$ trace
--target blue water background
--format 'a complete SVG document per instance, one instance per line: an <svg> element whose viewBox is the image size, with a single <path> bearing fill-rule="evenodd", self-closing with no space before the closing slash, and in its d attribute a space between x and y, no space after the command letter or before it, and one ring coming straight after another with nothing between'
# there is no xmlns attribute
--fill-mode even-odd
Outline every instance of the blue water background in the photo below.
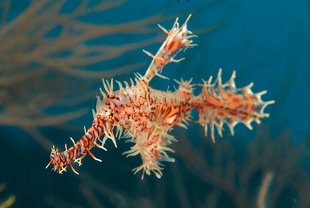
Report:
<svg viewBox="0 0 310 208"><path fill-rule="evenodd" d="M182 14L180 18L180 24L184 21L189 13L193 14L188 27L193 33L208 28L215 28L209 32L202 32L194 41L198 46L178 55L179 58L186 57L185 61L177 64L173 63L166 66L163 72L170 80L155 78L150 85L157 89L166 90L168 85L176 86L172 79L189 79L193 76L193 83L201 83L201 79L208 79L211 75L215 77L219 68L223 69L223 81L228 80L233 70L237 71L236 86L243 87L254 81L253 92L268 90L267 94L263 96L263 100L276 100L275 104L265 109L271 116L262 120L263 125L268 126L271 136L276 136L285 128L291 129L290 139L298 144L310 131L310 2L305 0L285 1L270 0L250 1L243 0L227 1L180 0L176 1L149 1L133 0L126 3L122 6L80 18L84 21L99 24L118 24L144 18L162 11L166 16ZM48 196L56 196L62 199L54 204L70 203L84 207L92 207L80 195L84 178L75 176L71 170L60 177L50 170L45 170L45 166L49 160L49 153L33 140L28 134L13 126L1 126L1 163L0 180L8 185L7 191L17 196L16 207L45 207ZM129 147L123 141L119 141L117 150L113 150L113 146L109 143L109 152L103 154L99 151L95 151L100 158L104 157L104 163L100 165L90 159L85 159L83 166L77 167L83 174L91 174L94 180L100 178L115 190L127 190L128 195L133 198L137 195L148 197L153 197L145 193L146 185L157 187L158 180L152 174L148 184L140 182L140 175L135 176L129 171L140 162L138 157L126 159L120 154ZM72 125L81 126L81 131L73 133L64 131L60 128L44 129L45 134L58 146L70 143L69 136L78 138L82 135L83 125L90 126L92 119L91 109L95 107L95 96L93 100L82 106L89 109L89 113L81 118L71 122ZM108 43L112 45L119 45L151 37L157 34L136 36L129 33L124 35L109 36L89 41L89 45ZM140 50L131 52L130 57L123 57L120 61L116 60L91 66L91 70L101 70L116 65L127 65L126 59L152 61ZM256 134L257 124L252 124L255 130L251 131L241 124L235 128L236 135L243 146L250 142ZM176 129L186 135L194 145L203 140L211 140L200 135L201 127L193 122L187 131ZM13 19L28 6L28 1L14 0L8 20ZM161 44L155 44L144 48L152 53L156 53ZM101 85L101 77L89 81L94 82L92 89L97 90ZM118 81L127 80L135 75L131 73L115 77ZM74 1L69 1L63 9L64 14L74 7ZM160 23L168 29L173 25L174 18ZM304 169L309 172L307 165L310 160L305 156ZM59 29L55 28L49 35L57 36ZM194 187L200 183L195 180L193 187L193 192L202 187ZM136 71L144 75L146 68L141 68ZM132 190L133 184L140 184L138 190ZM172 207L178 205L172 201L165 205ZM168 177L164 179L167 186L171 185ZM168 199L174 193L163 193ZM57 112L55 109L48 109L49 113ZM167 188L166 192L173 192L172 188ZM162 194L155 191L146 193L157 194ZM156 33L163 33L159 28ZM166 164L166 169L173 164ZM227 130L223 135L229 135ZM198 88L195 93L200 93ZM105 203L105 198L100 202Z"/></svg>

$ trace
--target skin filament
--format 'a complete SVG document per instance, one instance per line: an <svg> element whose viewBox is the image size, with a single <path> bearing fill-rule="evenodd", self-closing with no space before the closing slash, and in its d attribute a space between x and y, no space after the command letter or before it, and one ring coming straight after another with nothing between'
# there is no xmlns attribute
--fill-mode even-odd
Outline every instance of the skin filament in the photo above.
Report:
<svg viewBox="0 0 310 208"><path fill-rule="evenodd" d="M206 136L209 128L212 141L215 142L215 129L222 138L223 124L227 124L233 136L235 124L242 123L252 130L251 122L254 121L259 124L261 118L268 117L264 110L267 105L275 103L273 101L263 102L260 97L267 91L256 93L251 92L252 83L242 88L235 88L235 70L227 83L222 83L221 77L222 69L219 70L216 80L212 83L212 77L200 84L202 89L200 94L194 96L193 91L194 84L190 81L175 80L179 86L175 91L162 91L151 88L149 83L155 75L168 80L161 73L165 65L172 62L180 62L183 58L178 60L174 57L180 52L188 48L196 46L190 38L196 37L187 28L187 24L191 14L180 28L177 18L170 31L158 25L168 36L155 55L144 51L152 60L144 76L138 74L130 83L116 81L118 89L114 90L113 78L111 81L103 80L104 90L100 89L102 96L97 98L96 110L93 110L94 121L89 129L85 130L85 135L76 143L72 138L73 146L68 149L65 144L65 151L60 152L53 145L50 157L50 161L46 168L52 163L55 171L61 174L69 166L75 173L79 174L72 166L73 161L80 165L83 158L88 154L94 159L101 162L101 160L95 157L90 150L95 146L105 150L104 144L109 138L117 148L116 138L126 137L134 145L124 153L127 157L139 155L142 161L141 165L133 169L134 173L142 171L142 180L145 173L149 175L153 172L158 179L162 177L162 162L174 162L174 158L169 157L168 152L175 152L167 146L177 140L169 133L175 125L187 128L191 110L197 109L199 114L199 123L204 127Z"/></svg>

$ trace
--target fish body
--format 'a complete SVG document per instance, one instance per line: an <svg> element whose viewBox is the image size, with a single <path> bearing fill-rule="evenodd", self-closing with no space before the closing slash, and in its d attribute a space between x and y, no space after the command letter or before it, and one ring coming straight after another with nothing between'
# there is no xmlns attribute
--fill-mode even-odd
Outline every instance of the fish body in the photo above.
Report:
<svg viewBox="0 0 310 208"><path fill-rule="evenodd" d="M225 123L234 135L234 126L239 123L244 123L250 130L252 121L260 124L260 119L270 115L263 112L267 105L274 103L274 101L263 102L260 97L267 91L256 93L251 92L252 83L242 88L236 88L235 81L235 71L226 83L222 83L221 74L223 70L219 70L216 80L212 83L212 77L200 84L201 90L200 94L194 95L193 90L196 85L191 83L193 81L175 80L179 87L173 91L162 91L152 88L149 84L153 77L158 76L167 80L161 73L163 68L169 63L182 61L174 59L177 54L187 48L196 46L190 38L195 37L186 27L191 14L180 28L177 19L169 32L161 26L160 27L168 36L156 54L152 56L151 52L143 51L153 59L144 76L137 74L134 79L130 79L130 83L124 82L103 80L104 90L100 89L102 95L97 97L96 110L92 110L94 119L91 127L86 130L84 135L76 144L72 138L73 145L69 150L65 144L65 151L60 152L53 146L49 164L54 164L54 170L61 174L69 165L74 172L79 173L72 167L72 162L76 162L80 165L83 158L88 154L96 160L101 161L89 151L95 146L106 150L105 143L109 138L117 148L117 138L125 137L134 145L124 154L128 156L140 156L143 164L132 170L136 173L143 170L142 179L145 173L149 175L153 172L159 179L162 175L162 162L174 162L174 159L170 157L168 152L174 152L168 145L177 140L169 133L175 125L188 128L191 118L190 114L193 109L197 109L199 116L198 122L204 127L206 136L210 128L212 141L215 142L215 128L221 137ZM116 90L115 82L118 86Z"/></svg>

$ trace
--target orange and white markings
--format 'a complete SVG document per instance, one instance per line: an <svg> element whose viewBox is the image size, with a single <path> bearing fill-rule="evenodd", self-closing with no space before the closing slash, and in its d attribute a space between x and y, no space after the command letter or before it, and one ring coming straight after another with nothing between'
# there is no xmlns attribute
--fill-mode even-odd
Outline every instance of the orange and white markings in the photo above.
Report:
<svg viewBox="0 0 310 208"><path fill-rule="evenodd" d="M170 62L180 62L183 58L178 60L174 59L177 54L187 48L196 46L190 38L195 37L187 28L187 24L191 15L189 15L184 24L179 28L178 17L170 31L158 25L168 36L155 55L145 51L144 52L153 59L144 76L137 74L134 80L130 79L130 83L116 81L119 90L114 90L114 83L103 80L103 86L104 90L100 89L102 97L97 97L96 111L92 110L94 121L79 141L75 142L72 138L73 146L68 149L65 144L65 151L61 152L53 146L50 157L50 161L46 168L52 163L54 171L62 174L68 166L78 175L71 162L82 164L82 160L87 154L97 161L103 162L89 151L95 146L106 151L105 144L109 138L117 148L117 142L116 138L127 137L129 141L133 143L131 149L124 153L127 157L139 155L142 161L141 165L133 169L134 173L142 171L142 180L144 175L154 173L156 177L161 178L163 167L162 162L174 162L174 158L169 157L168 152L175 153L168 145L177 140L169 133L175 125L187 128L190 120L190 114L193 109L197 109L199 114L199 122L205 129L205 135L210 127L212 141L215 142L215 128L221 137L225 123L234 135L234 126L239 123L245 124L248 128L252 129L251 122L254 121L259 124L261 119L270 116L263 111L267 105L275 103L273 101L263 102L260 97L267 91L254 94L251 90L253 83L243 88L235 88L235 71L226 83L222 83L221 76L222 71L220 68L216 81L212 83L212 76L201 84L201 93L194 95L193 91L195 84L191 84L192 78L188 81L175 81L180 86L174 91L160 91L150 87L149 83L155 75L167 79L161 73L163 68Z"/></svg>

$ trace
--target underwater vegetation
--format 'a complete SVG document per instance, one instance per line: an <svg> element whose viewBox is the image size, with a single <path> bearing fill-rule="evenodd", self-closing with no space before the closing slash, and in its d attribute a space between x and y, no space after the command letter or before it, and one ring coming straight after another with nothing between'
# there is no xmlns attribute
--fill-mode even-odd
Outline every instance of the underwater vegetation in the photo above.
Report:
<svg viewBox="0 0 310 208"><path fill-rule="evenodd" d="M51 147L51 141L38 129L56 126L64 125L71 120L79 118L88 111L84 108L78 108L80 104L87 102L95 94L92 90L92 80L102 77L108 78L129 72L145 65L145 63L129 58L126 65L120 66L115 65L113 60L117 58L122 61L125 55L132 51L149 45L158 42L158 36L153 37L143 40L132 41L125 44L112 45L106 44L96 44L98 39L106 36L119 35L133 33L132 35L147 34L154 30L147 26L163 20L162 15L158 14L122 24L112 25L91 24L82 18L92 13L101 12L117 7L127 2L122 0L112 1L101 1L93 3L86 1L77 2L70 8L67 1L41 0L43 1L4 1L0 2L1 17L0 21L0 40L1 44L0 51L1 76L0 81L0 104L1 108L0 121L1 125L18 127L28 133L47 150ZM17 5L24 8L12 10L10 9ZM64 106L68 108L64 111L60 109ZM70 108L70 106L77 106L77 108Z"/></svg>
<svg viewBox="0 0 310 208"><path fill-rule="evenodd" d="M15 200L15 196L13 195L9 196L7 199L1 200L0 201L0 208L6 208L10 207L14 204ZM0 193L3 192L4 188L5 190L6 185L2 183L1 185L0 183ZM1 195L1 199L3 198Z"/></svg>
<svg viewBox="0 0 310 208"><path fill-rule="evenodd" d="M270 129L266 125L258 128L256 136L249 144L240 146L240 140L238 139L221 141L213 147L210 143L202 142L199 145L191 144L187 138L181 138L179 143L174 144L175 148L182 160L181 166L185 166L189 173L200 179L198 180L209 188L206 190L204 207L222 207L221 200L230 201L230 207L307 207L310 203L308 195L310 188L310 179L309 174L304 171L301 164L304 159L305 155L309 155L309 144L307 139L310 135L306 135L298 146L290 138L291 132L286 128L275 137L270 136ZM182 137L182 134L176 136ZM191 182L187 181L185 184Z"/></svg>
<svg viewBox="0 0 310 208"><path fill-rule="evenodd" d="M310 204L308 196L310 185L309 173L305 172L301 164L305 156L309 154L309 144L307 140L308 136L306 134L301 144L297 145L291 139L291 132L287 129L283 129L277 136L271 136L269 127L264 125L257 129L256 137L247 144L241 145L242 140L236 136L223 140L219 139L215 144L205 139L198 142L192 142L183 130L174 131L179 141L170 145L177 153L175 162L166 167L164 177L157 181L155 177L145 177L142 183L138 183L139 179L133 175L126 175L126 179L108 174L109 178L101 177L100 168L95 167L99 165L94 164L93 169L81 170L78 177L81 181L78 187L83 197L91 207L101 207L105 206L118 207L233 207L306 207ZM110 166L114 163L118 164L111 172L125 171L131 165L126 165L128 161L116 156L110 161L106 159L103 165ZM56 201L65 202L61 197L49 196L48 201L52 206ZM199 133L203 138L204 133L202 129ZM124 184L129 188L124 190ZM117 179L121 182L116 183ZM126 149L119 146L118 148Z"/></svg>
<svg viewBox="0 0 310 208"><path fill-rule="evenodd" d="M2 183L8 185L0 194L0 204L12 203L11 195L16 197L12 207L136 207L270 207L279 208L310 207L308 198L310 173L309 166L309 106L310 100L307 96L310 85L309 31L305 27L303 13L307 16L307 27L309 16L309 2L305 8L302 1L285 1L277 2L266 0L259 1L207 0L173 1L159 0L150 4L140 0L104 0L62 0L58 1L0 0L0 9L0 176ZM176 152L167 154L175 159L174 163L163 162L163 175L159 181L154 175L146 176L141 180L142 170L136 175L132 174L132 168L142 164L140 156L126 158L122 153L128 151L135 144L121 139L116 149L109 139L104 146L109 151L103 151L99 148L92 148L90 152L104 161L100 164L88 156L83 159L83 166L72 165L80 175L76 175L71 170L61 175L45 169L50 148L53 144L63 150L66 142L71 147L70 135L77 140L84 134L83 126L90 127L93 119L90 109L96 106L95 96L100 95L101 79L109 80L114 77L114 93L119 89L115 80L122 81L122 87L133 78L133 71L144 75L152 59L143 53L142 48L155 54L166 35L157 28L158 23L169 29L177 16L183 24L188 14L194 14L189 21L189 29L199 37L192 40L199 45L179 54L174 58L186 58L183 62L167 64L161 75L167 76L170 80L155 76L150 85L153 89L167 91L167 85L178 88L181 77L186 81L193 77L191 84L202 83L201 78L206 79L212 74L216 80L218 68L222 68L222 82L228 81L232 72L236 70L236 86L242 87L254 81L253 92L268 89L265 100L275 99L276 103L267 108L270 118L262 120L262 125L254 125L251 132L242 124L235 126L235 135L231 136L230 130L224 124L223 139L214 131L216 144L212 143L209 127L207 137L203 128L195 122L199 119L197 110L192 112L193 117L186 129L177 127L168 133L179 141L168 145ZM201 86L194 86L193 94L197 96L201 91Z"/></svg>

